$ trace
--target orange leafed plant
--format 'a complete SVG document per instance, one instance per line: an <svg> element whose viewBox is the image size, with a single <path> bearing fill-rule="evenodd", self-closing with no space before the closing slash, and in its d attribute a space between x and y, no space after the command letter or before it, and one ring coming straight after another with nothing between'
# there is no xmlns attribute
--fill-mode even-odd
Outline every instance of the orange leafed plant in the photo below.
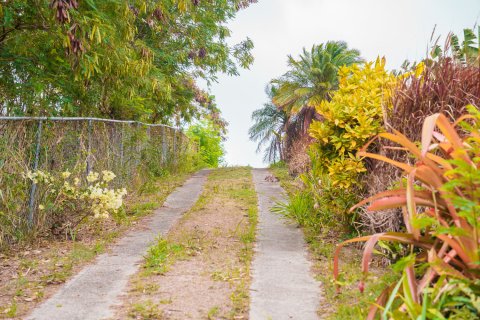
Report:
<svg viewBox="0 0 480 320"><path fill-rule="evenodd" d="M400 281L387 287L371 308L367 319L373 319L381 312L381 319L448 319L454 315L462 314L458 319L480 316L480 263L479 254L480 182L480 113L474 106L468 106L469 114L452 123L442 114L435 114L426 118L423 125L421 145L414 143L401 133L395 130L391 133L381 133L377 137L387 139L397 144L416 159L415 166L393 160L384 156L367 152L368 143L359 153L360 156L368 157L389 163L403 170L406 177L405 187L380 193L357 204L353 209L368 204L368 210L375 211L402 207L406 233L387 232L351 239L338 245L334 257L334 278L339 279L339 253L346 244L357 242L366 242L362 262L362 271L367 275L374 248L378 241L387 241L400 242L410 246L410 255L402 259L398 264L403 273ZM462 296L461 300L445 297L452 288L457 288L454 295ZM364 285L362 280L359 287L363 290Z"/></svg>

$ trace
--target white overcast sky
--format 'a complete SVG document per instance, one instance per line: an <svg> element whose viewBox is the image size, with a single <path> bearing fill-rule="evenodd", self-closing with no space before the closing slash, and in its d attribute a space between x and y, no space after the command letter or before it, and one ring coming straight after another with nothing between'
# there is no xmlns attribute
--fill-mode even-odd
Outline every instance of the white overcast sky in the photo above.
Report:
<svg viewBox="0 0 480 320"><path fill-rule="evenodd" d="M229 165L250 165L256 167L266 166L262 161L262 154L255 154L256 145L248 140L248 129L251 124L251 112L261 107L268 100L263 90L270 80L283 74L286 70L287 54L297 56L303 48L331 40L342 40L348 42L349 46L360 50L363 58L371 60L379 56L386 56L388 68L398 68L405 59L418 60L425 57L426 51L433 28L437 25L436 34L446 35L450 30L458 34L465 28L470 28L480 21L480 0L261 0L242 11L228 25L232 32L232 43L236 43L248 37L252 39L255 45L253 52L256 61L249 70L242 70L239 77L220 76L218 83L214 83L209 89L216 97L217 103L229 125L228 139L225 144L227 153L226 160Z"/></svg>

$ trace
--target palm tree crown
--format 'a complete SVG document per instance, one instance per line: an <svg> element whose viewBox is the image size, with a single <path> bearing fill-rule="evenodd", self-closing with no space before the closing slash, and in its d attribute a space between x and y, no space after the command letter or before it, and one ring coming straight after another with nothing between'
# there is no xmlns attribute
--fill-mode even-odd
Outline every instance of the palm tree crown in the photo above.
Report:
<svg viewBox="0 0 480 320"><path fill-rule="evenodd" d="M252 114L252 119L254 123L249 130L249 135L251 140L258 143L257 152L260 152L263 147L266 146L264 157L264 161L273 162L280 160L284 160L283 143L283 136L285 132L288 119L286 112L280 109L275 105L270 102L264 104L263 108L255 110ZM271 99L277 90L273 87L267 87L266 91Z"/></svg>
<svg viewBox="0 0 480 320"><path fill-rule="evenodd" d="M363 62L359 51L355 49L348 49L347 43L342 41L329 41L324 44L314 45L310 51L304 50L297 61L290 55L288 59L288 63L290 70L280 78L272 82L278 84L278 90L273 99L274 103L289 113L297 114L305 107L312 107L322 101L329 98L330 93L338 88L338 81L337 74L340 67Z"/></svg>

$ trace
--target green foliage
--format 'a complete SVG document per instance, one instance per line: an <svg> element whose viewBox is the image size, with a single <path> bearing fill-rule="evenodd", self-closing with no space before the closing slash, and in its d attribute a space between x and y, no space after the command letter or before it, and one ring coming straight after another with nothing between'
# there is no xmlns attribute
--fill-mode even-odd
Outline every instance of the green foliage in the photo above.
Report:
<svg viewBox="0 0 480 320"><path fill-rule="evenodd" d="M313 169L329 175L333 186L343 189L348 189L355 185L359 174L366 171L363 162L356 156L356 152L370 139L383 130L383 122L385 111L391 107L390 97L392 88L397 79L390 73L385 70L385 59L378 59L374 62L369 62L362 66L356 65L340 68L339 75L339 89L332 96L330 101L322 101L316 105L316 110L322 117L322 121L314 121L311 125L309 131L311 136L318 141L313 147L313 157L321 159L320 166Z"/></svg>
<svg viewBox="0 0 480 320"><path fill-rule="evenodd" d="M302 174L298 178L302 183L302 187L293 187L290 185L285 186L289 196L287 202L280 202L275 206L274 211L292 219L300 225L317 234L331 230L335 230L343 232L352 232L352 222L356 219L356 214L349 214L348 211L359 199L357 195L353 192L341 189L333 185L328 175L322 175L315 168L317 164L317 159L313 158L311 170ZM277 177L282 181L288 179L287 171L285 167L275 166L272 169Z"/></svg>
<svg viewBox="0 0 480 320"><path fill-rule="evenodd" d="M317 223L318 223L315 212L312 210L314 205L313 199L311 194L306 192L298 191L292 194L289 194L289 198L287 202L283 203L278 203L271 211L282 214L287 217L292 219L297 222L301 226L316 227Z"/></svg>
<svg viewBox="0 0 480 320"><path fill-rule="evenodd" d="M311 170L310 172L302 174L300 177L305 187L305 191L313 196L314 204L313 208L315 213L315 222L317 226L316 231L338 230L345 232L351 232L353 228L353 222L355 221L356 215L352 213L348 213L349 208L358 201L358 197L357 193L339 188L333 183L329 175L318 175L318 171Z"/></svg>
<svg viewBox="0 0 480 320"><path fill-rule="evenodd" d="M480 26L477 26L477 35L474 29L467 29L469 28L463 30L463 41L461 42L458 35L451 33L448 37L446 49L451 51L456 59L464 64L471 65L478 65L480 61ZM438 44L435 44L431 51L431 55L433 59L440 58L446 56L446 54Z"/></svg>
<svg viewBox="0 0 480 320"><path fill-rule="evenodd" d="M159 304L157 304L150 300L138 302L132 305L128 313L129 318L132 319L155 320L164 319L164 314L161 309Z"/></svg>
<svg viewBox="0 0 480 320"><path fill-rule="evenodd" d="M212 122L207 120L190 126L186 134L193 142L197 144L199 149L198 152L200 156L200 166L205 166L215 168L219 166L223 162L224 151L222 143L222 133L219 127Z"/></svg>
<svg viewBox="0 0 480 320"><path fill-rule="evenodd" d="M289 70L283 75L277 79L272 80L267 92L270 101L262 108L255 111L252 115L253 124L249 131L250 139L258 143L258 152L262 147L266 146L264 159L270 162L285 161L290 164L298 152L295 148L303 149L308 143L308 128L312 120L317 116L314 107L319 102L330 99L330 95L338 86L338 70L343 66L361 62L360 54L358 50L348 48L346 42L336 41L330 41L323 44L312 46L310 51L304 49L298 60L289 55L288 60ZM303 165L302 160L298 160L299 166ZM297 171L293 167L291 171Z"/></svg>
<svg viewBox="0 0 480 320"><path fill-rule="evenodd" d="M402 277L399 282L390 284L379 297L370 312L369 319L374 319L376 313L381 313L383 318L404 319L475 319L480 316L479 291L480 232L479 228L480 194L480 111L472 106L467 106L470 115L459 119L462 129L457 129L443 114L435 114L425 119L422 135L421 149L400 132L379 134L380 136L398 144L416 158L417 162L413 165L396 161L382 155L373 154L362 151L360 155L387 162L404 170L408 176L405 188L383 192L361 202L357 206L370 203L368 209L374 211L400 207L403 209L406 232L402 233L387 232L348 240L337 247L334 262L334 275L338 278L338 255L344 244L367 241L361 267L367 275L373 249L379 240L398 242L409 245L411 254L396 262L395 269L402 271ZM378 306L382 307L383 311L378 311ZM449 296L454 293L458 296Z"/></svg>
<svg viewBox="0 0 480 320"><path fill-rule="evenodd" d="M0 24L2 28L0 35L0 96L3 103L0 113L11 115L30 115L99 116L128 119L139 119L150 122L170 122L174 115L187 121L212 108L207 95L196 86L194 78L202 78L212 82L219 72L236 75L239 67L247 68L253 61L250 51L254 44L248 39L236 45L228 45L229 32L224 23L234 18L238 10L247 6L251 1L230 0L210 1L163 0L159 1L134 0L130 1L22 0L4 2L0 6Z"/></svg>
<svg viewBox="0 0 480 320"><path fill-rule="evenodd" d="M145 269L149 272L159 274L163 274L167 272L170 265L174 262L176 258L184 254L185 248L183 245L170 243L168 240L161 238L157 239L157 243L149 248L148 253L145 258Z"/></svg>
<svg viewBox="0 0 480 320"><path fill-rule="evenodd" d="M304 49L298 60L289 55L288 60L289 70L279 78L271 81L273 91L272 104L285 112L287 117L283 130L279 133L282 142L281 149L283 156L283 160L292 163L299 151L298 148L304 149L302 140L308 140L308 128L313 119L316 118L315 105L324 100L328 100L331 93L338 88L338 79L337 74L340 67L361 62L360 54L358 50L348 48L346 42L336 41L330 41L323 44L312 46L310 51ZM291 171L297 171L292 166Z"/></svg>

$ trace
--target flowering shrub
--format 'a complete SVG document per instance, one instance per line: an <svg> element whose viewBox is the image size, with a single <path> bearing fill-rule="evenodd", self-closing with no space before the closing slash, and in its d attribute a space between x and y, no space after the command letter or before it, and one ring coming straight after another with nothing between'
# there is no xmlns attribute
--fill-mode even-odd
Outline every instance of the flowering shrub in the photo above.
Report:
<svg viewBox="0 0 480 320"><path fill-rule="evenodd" d="M127 192L125 188L117 189L110 188L109 185L116 176L112 171L90 172L83 183L81 178L77 176L73 176L71 172L66 171L56 176L39 170L33 172L27 172L26 177L38 185L43 186L42 191L41 202L38 206L38 210L42 213L38 215L39 219L54 219L53 224L63 228L66 226L74 227L84 219L89 216L96 218L107 218L110 214L115 213L123 206L123 199ZM73 217L67 213L75 212Z"/></svg>

